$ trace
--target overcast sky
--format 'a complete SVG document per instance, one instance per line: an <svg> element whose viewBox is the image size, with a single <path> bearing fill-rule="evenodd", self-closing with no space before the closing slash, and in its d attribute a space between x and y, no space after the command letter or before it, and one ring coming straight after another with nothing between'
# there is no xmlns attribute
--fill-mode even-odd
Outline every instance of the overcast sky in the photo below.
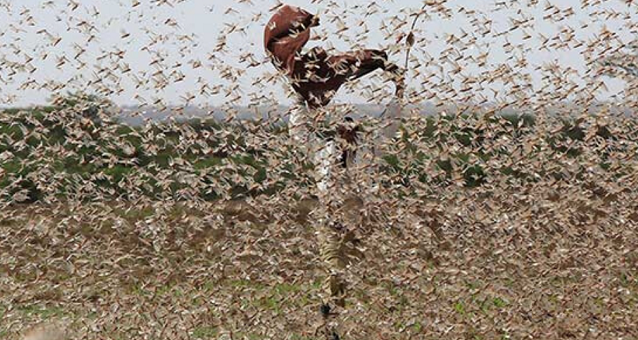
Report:
<svg viewBox="0 0 638 340"><path fill-rule="evenodd" d="M90 92L110 90L109 98L119 104L194 104L201 105L290 103L285 79L268 77L276 73L272 64L268 63L263 48L263 30L276 1L182 0L77 0L77 5L67 0L0 0L0 106L21 106L46 103L52 92L83 90ZM594 41L605 28L618 38L608 39L611 46L630 42L638 33L630 24L638 22L638 5L619 0L610 0L594 5L593 1L555 0L488 1L451 0L444 3L452 15L448 17L430 6L417 25L419 41L412 52L416 69L409 77L409 86L434 101L455 99L457 95L436 87L436 83L447 83L459 90L463 78L497 71L505 64L521 75L528 75L532 93L545 93L553 90L538 67L555 61L563 70L570 67L576 71L566 76L565 81L584 87L591 78L583 56L588 43ZM322 16L322 25L315 31L328 36L328 41L312 40L307 47L319 45L342 52L356 47L387 48L394 46L397 35L408 30L407 26L396 26L423 5L421 0L377 1L376 13L366 16L375 6L370 7L371 1L350 0L312 1L289 0L290 4L298 5ZM383 84L378 74L341 91L335 101L362 103L382 101L393 88ZM460 37L468 33L455 47L461 74L450 73L456 65L440 58L450 36ZM489 98L507 95L502 82L493 80L471 90ZM600 90L596 98L605 99L621 94L626 84L620 80L604 78L608 91ZM569 27L573 28L573 40L562 48L539 49L543 36L561 41L569 39ZM480 28L472 24L473 18L490 23L490 33L483 35ZM403 63L405 48L390 56L394 62ZM527 17L529 26L512 29L513 19L524 21ZM551 17L545 17L554 10L545 11L549 2L562 12ZM604 44L597 43L593 55L606 53ZM476 58L486 52L486 65L480 65ZM334 33L344 27L348 28L341 38ZM618 12L617 16L602 14L603 10ZM526 59L527 65L517 66L516 61ZM218 50L220 39L226 44ZM476 13L470 16L463 8Z"/></svg>

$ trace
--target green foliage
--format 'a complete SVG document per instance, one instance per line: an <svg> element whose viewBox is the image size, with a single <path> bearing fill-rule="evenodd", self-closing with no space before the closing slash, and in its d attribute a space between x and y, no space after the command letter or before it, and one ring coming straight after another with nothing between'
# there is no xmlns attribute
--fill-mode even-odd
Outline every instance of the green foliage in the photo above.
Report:
<svg viewBox="0 0 638 340"><path fill-rule="evenodd" d="M190 187L181 180L185 174L198 178L202 186L197 195L206 200L214 200L229 193L233 197L271 195L286 188L291 182L301 187L314 185L300 170L306 173L313 168L310 162L300 163L293 158L293 149L273 150L267 145L249 145L246 137L252 133L247 127L237 124L226 124L213 120L194 119L180 123L164 122L135 127L108 121L97 123L58 115L87 101L93 105L102 105L99 98L77 94L57 100L53 106L24 110L15 109L5 110L0 120L0 152L9 152L14 156L0 165L5 174L0 180L0 187L8 196L26 188L29 201L41 200L44 194L31 175L47 167L69 178L52 189L61 197L72 194L79 189L72 182L90 182L102 195L126 199L141 195L176 198ZM398 185L407 189L415 182L437 186L458 185L471 188L483 185L493 176L504 174L514 180L534 181L538 178L514 164L505 164L495 169L488 166L491 160L506 159L517 151L507 144L494 148L484 147L500 138L508 138L512 143L533 133L536 122L531 115L509 115L482 119L469 116L424 117L418 122L404 121L399 138L390 153L383 157L382 173L386 175L385 185ZM580 157L583 152L581 145L587 132L577 120L562 119L560 128L543 137L551 149L570 158ZM286 135L285 126L273 124L260 126L268 136ZM601 125L594 135L604 139L615 138L609 128ZM133 191L126 188L131 178L144 179ZM280 164L275 175L269 162L274 154ZM157 180L157 175L167 171L174 174L162 181ZM564 174L554 171L542 174L562 178ZM600 166L610 170L611 164L603 159ZM527 156L532 157L539 149L534 147ZM235 175L243 180L228 180ZM23 145L15 142L25 140ZM39 134L32 131L46 131Z"/></svg>
<svg viewBox="0 0 638 340"><path fill-rule="evenodd" d="M211 339L215 338L218 334L219 331L217 326L198 326L193 330L193 334L192 334L195 339Z"/></svg>

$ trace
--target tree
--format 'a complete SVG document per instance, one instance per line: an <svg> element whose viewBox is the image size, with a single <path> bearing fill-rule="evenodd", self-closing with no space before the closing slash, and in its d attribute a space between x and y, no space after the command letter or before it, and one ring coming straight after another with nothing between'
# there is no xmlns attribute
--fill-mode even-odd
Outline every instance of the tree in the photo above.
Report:
<svg viewBox="0 0 638 340"><path fill-rule="evenodd" d="M90 119L95 125L101 125L105 120L110 120L114 113L115 105L108 99L99 97L99 96L78 91L74 93L69 92L65 95L57 96L53 97L51 101L56 110L70 110L80 115L81 117Z"/></svg>
<svg viewBox="0 0 638 340"><path fill-rule="evenodd" d="M618 54L605 58L602 62L602 66L605 68L604 73L611 76L622 77L638 78L638 40L626 46Z"/></svg>

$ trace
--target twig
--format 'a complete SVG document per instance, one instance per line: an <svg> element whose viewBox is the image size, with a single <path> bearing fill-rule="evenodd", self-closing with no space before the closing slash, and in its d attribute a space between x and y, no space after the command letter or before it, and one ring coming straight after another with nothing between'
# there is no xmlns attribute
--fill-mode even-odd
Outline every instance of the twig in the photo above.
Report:
<svg viewBox="0 0 638 340"><path fill-rule="evenodd" d="M414 43L414 36L413 32L417 22L422 13L424 13L426 7L427 7L428 3L426 1L422 7L420 11L416 14L409 31L406 41L408 44L408 48L406 52L406 55L404 69L407 70L408 65L409 61L409 57L411 50L411 48Z"/></svg>

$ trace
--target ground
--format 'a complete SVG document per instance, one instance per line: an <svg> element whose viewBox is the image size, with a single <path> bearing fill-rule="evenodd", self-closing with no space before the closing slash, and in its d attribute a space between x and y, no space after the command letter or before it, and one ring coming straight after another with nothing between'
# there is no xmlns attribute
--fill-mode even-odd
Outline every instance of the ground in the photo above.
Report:
<svg viewBox="0 0 638 340"><path fill-rule="evenodd" d="M321 320L319 310L323 274L318 258L314 232L307 214L318 204L311 200L296 202L272 199L260 201L207 202L197 205L117 202L76 205L14 205L0 224L0 249L5 256L0 260L0 334L10 339L44 321L62 324L75 339L267 339L311 339ZM441 202L425 202L419 212L403 215L404 225L384 226L379 223L357 235L361 242L356 246L365 256L353 258L347 279L349 284L346 310L338 310L343 339L448 339L597 338L635 338L638 295L636 236L636 220L601 213L599 223L568 227L559 218L560 207L574 202L544 200L548 213L535 213L538 220L556 213L556 220L539 223L517 219L529 209L524 200L506 209L503 202L497 214L485 207L470 217L457 217L482 204L470 204L470 209L458 203L477 198L472 191L459 190L448 202L446 212L436 209ZM482 213L500 221L480 223ZM498 204L494 198L485 198L484 204Z"/></svg>

